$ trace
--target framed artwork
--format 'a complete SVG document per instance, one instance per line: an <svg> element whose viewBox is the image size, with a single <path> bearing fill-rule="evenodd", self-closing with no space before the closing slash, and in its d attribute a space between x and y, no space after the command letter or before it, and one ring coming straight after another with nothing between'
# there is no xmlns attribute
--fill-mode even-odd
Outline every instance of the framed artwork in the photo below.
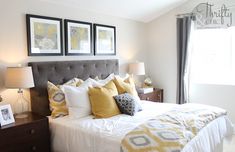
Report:
<svg viewBox="0 0 235 152"><path fill-rule="evenodd" d="M78 21L70 20L66 20L68 19L64 20L65 30L65 54L68 55L93 55L92 46L92 23Z"/></svg>
<svg viewBox="0 0 235 152"><path fill-rule="evenodd" d="M0 106L0 122L1 126L7 125L15 122L15 121L12 111L10 104L6 104L8 105L4 105Z"/></svg>
<svg viewBox="0 0 235 152"><path fill-rule="evenodd" d="M98 24L94 24L94 43L95 55L116 55L116 28L113 26L104 25Z"/></svg>
<svg viewBox="0 0 235 152"><path fill-rule="evenodd" d="M26 14L27 35L28 49L28 55L31 56L48 56L63 55L62 34L62 19L49 17L34 15Z"/></svg>

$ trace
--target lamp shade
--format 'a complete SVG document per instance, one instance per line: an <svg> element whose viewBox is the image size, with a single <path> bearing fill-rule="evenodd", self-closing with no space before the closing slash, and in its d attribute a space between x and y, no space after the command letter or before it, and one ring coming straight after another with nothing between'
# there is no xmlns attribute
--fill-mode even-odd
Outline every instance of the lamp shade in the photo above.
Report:
<svg viewBox="0 0 235 152"><path fill-rule="evenodd" d="M5 84L6 87L9 88L30 88L34 87L34 82L33 78L32 71L31 67L8 67L6 71Z"/></svg>
<svg viewBox="0 0 235 152"><path fill-rule="evenodd" d="M145 75L145 67L143 62L135 62L137 63L133 63L129 64L129 73L135 75Z"/></svg>

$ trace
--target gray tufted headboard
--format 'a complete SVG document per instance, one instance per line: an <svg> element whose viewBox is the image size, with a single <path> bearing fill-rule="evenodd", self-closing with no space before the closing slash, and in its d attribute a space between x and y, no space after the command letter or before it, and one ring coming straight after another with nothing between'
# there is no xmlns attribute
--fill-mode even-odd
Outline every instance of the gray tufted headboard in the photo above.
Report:
<svg viewBox="0 0 235 152"><path fill-rule="evenodd" d="M50 115L49 103L47 89L47 81L50 81L55 84L62 84L71 79L75 77L85 80L90 77L93 78L97 76L102 79L106 78L109 74L113 73L118 74L119 72L119 67L118 60L114 59L115 60L92 60L70 61L47 62L30 62L29 64L32 68L33 75L34 79L35 87L30 89L31 101L31 105L32 111L41 115L46 116Z"/></svg>

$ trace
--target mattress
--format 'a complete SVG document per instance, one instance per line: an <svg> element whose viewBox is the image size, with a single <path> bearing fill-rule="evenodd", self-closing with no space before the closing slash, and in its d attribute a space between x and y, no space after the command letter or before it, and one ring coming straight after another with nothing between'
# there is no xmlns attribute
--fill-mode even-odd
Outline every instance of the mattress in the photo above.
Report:
<svg viewBox="0 0 235 152"><path fill-rule="evenodd" d="M67 116L61 118L53 119L49 118L50 127L51 131L51 142L53 151L58 152L120 152L120 145L121 141L128 132L132 130L139 125L152 118L156 116L164 113L179 105L174 104L162 103L158 103L146 101L141 101L143 109L140 113L139 111L135 116L130 116L121 114L110 118L102 119L96 119L92 116L88 116L83 118L78 119ZM215 147L222 143L223 138L232 136L233 132L233 127L227 116L223 116L216 119L210 123L200 131L198 135L191 140L184 148L181 152L211 152L215 151ZM197 104L188 104L189 107L197 106L201 106Z"/></svg>

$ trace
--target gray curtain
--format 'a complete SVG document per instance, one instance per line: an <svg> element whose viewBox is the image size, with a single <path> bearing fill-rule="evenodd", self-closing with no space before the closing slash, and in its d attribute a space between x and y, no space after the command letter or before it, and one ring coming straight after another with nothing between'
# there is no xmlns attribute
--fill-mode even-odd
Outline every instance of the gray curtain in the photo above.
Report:
<svg viewBox="0 0 235 152"><path fill-rule="evenodd" d="M187 16L185 17L177 18L177 103L179 104L183 104L187 102L187 100L185 92L185 84L184 79L186 67L187 56L188 50L188 46L190 35L192 21L192 17L191 16Z"/></svg>

